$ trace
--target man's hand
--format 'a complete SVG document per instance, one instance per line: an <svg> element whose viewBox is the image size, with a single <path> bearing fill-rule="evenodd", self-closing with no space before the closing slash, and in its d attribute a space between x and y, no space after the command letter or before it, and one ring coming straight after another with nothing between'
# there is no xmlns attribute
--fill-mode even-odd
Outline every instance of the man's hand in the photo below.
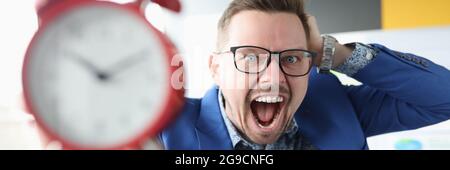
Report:
<svg viewBox="0 0 450 170"><path fill-rule="evenodd" d="M314 66L318 66L320 65L323 54L323 39L321 36L320 31L318 27L317 22L315 17L311 15L308 15L308 23L310 31L310 39L308 44L309 50L316 52L317 52L317 55L313 62ZM340 44L341 43L336 43L336 50L333 62L333 67L331 68L335 68L345 62L346 58L351 56L353 49L350 48Z"/></svg>
<svg viewBox="0 0 450 170"><path fill-rule="evenodd" d="M321 57L322 59L323 44L323 40L320 34L320 31L317 24L316 19L314 16L310 15L308 15L308 23L310 34L310 39L308 43L309 50L316 52L317 52L317 55L313 62L314 65L316 66L320 65Z"/></svg>

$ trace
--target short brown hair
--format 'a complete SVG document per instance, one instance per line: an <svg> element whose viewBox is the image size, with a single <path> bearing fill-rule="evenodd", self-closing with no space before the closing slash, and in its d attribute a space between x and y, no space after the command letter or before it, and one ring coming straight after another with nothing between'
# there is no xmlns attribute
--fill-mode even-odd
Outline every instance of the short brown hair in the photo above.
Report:
<svg viewBox="0 0 450 170"><path fill-rule="evenodd" d="M271 13L276 12L283 12L292 13L297 15L301 21L304 28L307 40L309 40L309 27L307 21L307 15L304 10L304 4L303 0L233 0L223 14L219 21L218 26L218 31L217 44L216 46L217 50L221 50L223 43L226 41L227 35L225 35L231 19L233 16L240 12L248 10L254 10Z"/></svg>

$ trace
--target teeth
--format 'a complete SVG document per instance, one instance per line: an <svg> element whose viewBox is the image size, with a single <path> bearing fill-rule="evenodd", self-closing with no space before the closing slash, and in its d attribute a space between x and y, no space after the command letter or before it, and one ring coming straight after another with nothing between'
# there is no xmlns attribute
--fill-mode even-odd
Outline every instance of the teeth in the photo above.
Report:
<svg viewBox="0 0 450 170"><path fill-rule="evenodd" d="M271 103L275 103L282 102L284 100L283 97L279 96L264 96L256 98L257 103L258 102Z"/></svg>

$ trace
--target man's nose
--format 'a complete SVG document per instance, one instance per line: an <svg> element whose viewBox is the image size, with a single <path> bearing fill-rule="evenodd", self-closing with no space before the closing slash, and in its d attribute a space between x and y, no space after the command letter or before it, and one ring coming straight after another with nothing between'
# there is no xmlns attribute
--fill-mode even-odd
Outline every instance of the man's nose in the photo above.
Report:
<svg viewBox="0 0 450 170"><path fill-rule="evenodd" d="M278 84L286 82L286 78L279 65L279 58L278 60L279 55L275 54L276 55L272 55L271 60L269 64L265 70L261 73L260 77L260 81L263 82L268 82L276 84Z"/></svg>

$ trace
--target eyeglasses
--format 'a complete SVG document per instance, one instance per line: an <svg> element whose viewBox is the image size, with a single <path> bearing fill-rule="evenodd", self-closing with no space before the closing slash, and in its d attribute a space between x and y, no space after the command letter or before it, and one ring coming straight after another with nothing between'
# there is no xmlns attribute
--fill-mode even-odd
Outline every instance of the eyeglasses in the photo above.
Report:
<svg viewBox="0 0 450 170"><path fill-rule="evenodd" d="M279 57L278 63L280 68L284 74L289 76L298 77L307 75L310 71L312 66L312 60L316 55L316 53L310 51L299 49L290 49L282 51L277 51L273 52L267 49L261 47L253 46L238 46L229 48L231 53L232 51L234 58L234 63L237 70L249 74L257 74L264 71L270 64L271 62L272 55L275 55Z"/></svg>

